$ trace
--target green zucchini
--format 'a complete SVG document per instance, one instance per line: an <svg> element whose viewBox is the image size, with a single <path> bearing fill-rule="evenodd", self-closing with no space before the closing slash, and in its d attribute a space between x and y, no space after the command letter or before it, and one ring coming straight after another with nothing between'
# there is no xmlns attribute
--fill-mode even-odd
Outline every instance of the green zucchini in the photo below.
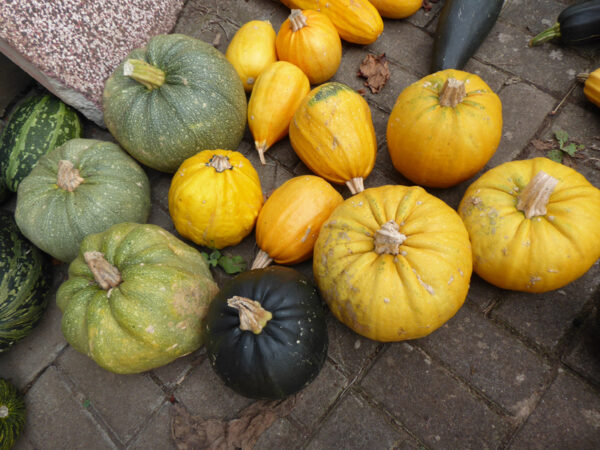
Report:
<svg viewBox="0 0 600 450"><path fill-rule="evenodd" d="M433 54L431 68L431 73L447 69L462 69L469 59L476 51L489 33L496 21L503 6L504 0L447 0L442 8L434 38Z"/></svg>

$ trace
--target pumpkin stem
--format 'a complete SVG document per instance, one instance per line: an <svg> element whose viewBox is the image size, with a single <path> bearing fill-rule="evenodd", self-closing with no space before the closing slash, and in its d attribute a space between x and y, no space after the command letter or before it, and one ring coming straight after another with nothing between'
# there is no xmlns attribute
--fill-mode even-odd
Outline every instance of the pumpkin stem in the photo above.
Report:
<svg viewBox="0 0 600 450"><path fill-rule="evenodd" d="M543 171L539 171L526 187L518 198L517 209L524 212L526 218L530 219L537 216L542 216L546 214L548 201L559 180L547 174Z"/></svg>
<svg viewBox="0 0 600 450"><path fill-rule="evenodd" d="M240 322L240 329L247 331L251 331L256 334L260 334L265 325L272 317L272 313L262 308L259 302L240 296L233 296L227 300L228 306L238 310Z"/></svg>
<svg viewBox="0 0 600 450"><path fill-rule="evenodd" d="M108 290L117 286L122 282L122 278L118 269L107 261L102 253L97 251L92 251L90 252L84 252L84 258L86 263L94 276L95 280L102 289Z"/></svg>
<svg viewBox="0 0 600 450"><path fill-rule="evenodd" d="M223 172L224 170L228 170L233 168L230 162L228 157L224 155L214 154L206 165L212 167L219 173Z"/></svg>
<svg viewBox="0 0 600 450"><path fill-rule="evenodd" d="M375 249L374 249L377 254L383 254L398 255L400 252L400 247L407 238L406 236L399 232L399 225L394 220L390 220L381 226L381 228L375 232L375 240L374 238Z"/></svg>
<svg viewBox="0 0 600 450"><path fill-rule="evenodd" d="M270 257L268 253L261 249L257 254L252 264L251 269L251 270L264 268L268 266L273 261L271 257Z"/></svg>
<svg viewBox="0 0 600 450"><path fill-rule="evenodd" d="M128 76L140 83L150 90L156 89L162 86L165 81L165 73L160 69L142 60L134 59L128 59L123 66L123 75Z"/></svg>
<svg viewBox="0 0 600 450"><path fill-rule="evenodd" d="M0 419L5 419L9 414L9 410L7 406L5 405L0 405Z"/></svg>
<svg viewBox="0 0 600 450"><path fill-rule="evenodd" d="M302 10L298 9L292 9L289 18L291 28L294 33L307 25L307 17L302 14Z"/></svg>
<svg viewBox="0 0 600 450"><path fill-rule="evenodd" d="M466 90L464 81L461 81L454 78L448 78L445 82L440 93L439 102L441 106L456 107L463 99L466 95Z"/></svg>
<svg viewBox="0 0 600 450"><path fill-rule="evenodd" d="M589 72L585 72L583 73L579 73L576 77L577 81L581 83L585 83L586 82L590 75L590 73Z"/></svg>
<svg viewBox="0 0 600 450"><path fill-rule="evenodd" d="M346 181L346 185L349 189L352 195L354 195L360 192L364 191L364 187L363 178L361 177L351 178L353 179Z"/></svg>
<svg viewBox="0 0 600 450"><path fill-rule="evenodd" d="M260 141L262 142L255 141L255 146L259 156L260 161L264 166L266 163L265 157L264 155L268 148L266 141L266 140Z"/></svg>
<svg viewBox="0 0 600 450"><path fill-rule="evenodd" d="M73 192L84 180L80 175L79 170L74 168L73 163L67 160L60 160L58 164L57 183L58 187L69 192Z"/></svg>

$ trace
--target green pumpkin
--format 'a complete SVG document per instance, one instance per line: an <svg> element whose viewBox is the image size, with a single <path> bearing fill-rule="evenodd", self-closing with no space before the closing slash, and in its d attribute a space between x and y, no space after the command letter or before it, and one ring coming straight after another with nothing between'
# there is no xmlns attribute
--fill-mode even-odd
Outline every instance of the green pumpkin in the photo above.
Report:
<svg viewBox="0 0 600 450"><path fill-rule="evenodd" d="M6 450L11 449L14 445L18 437L24 429L26 417L25 405L23 397L16 388L7 380L0 378L0 450Z"/></svg>
<svg viewBox="0 0 600 450"><path fill-rule="evenodd" d="M106 82L103 97L104 120L109 130L126 151L143 164L163 172L174 173L184 160L205 149L221 149L236 150L243 136L246 122L246 96L241 82L235 70L223 54L208 43L180 34L154 36L145 47L132 51Z"/></svg>
<svg viewBox="0 0 600 450"><path fill-rule="evenodd" d="M147 220L150 210L150 185L144 170L115 143L86 139L74 139L40 158L35 168L21 183L18 190L15 218L21 232L39 248L59 260L69 262L76 257L82 239L89 234L100 232L117 223L129 221L143 223Z"/></svg>
<svg viewBox="0 0 600 450"><path fill-rule="evenodd" d="M147 224L120 223L101 233L90 235L83 240L79 254L69 267L69 278L57 290L57 304L63 312L62 331L69 344L79 351L89 356L100 366L115 373L138 373L164 365L199 348L203 343L202 324L209 303L218 290L207 265L200 252L179 240L157 225Z"/></svg>
<svg viewBox="0 0 600 450"><path fill-rule="evenodd" d="M47 257L30 242L23 237L16 225L12 214L6 211L0 211L0 353L8 349L16 342L27 336L38 323L46 309L47 303L47 295L50 283L50 271Z"/></svg>

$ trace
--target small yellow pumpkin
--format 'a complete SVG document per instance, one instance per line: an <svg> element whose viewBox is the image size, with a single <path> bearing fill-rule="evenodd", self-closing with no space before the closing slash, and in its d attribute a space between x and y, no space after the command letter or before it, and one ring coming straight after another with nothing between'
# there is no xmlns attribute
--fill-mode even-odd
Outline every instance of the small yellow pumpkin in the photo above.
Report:
<svg viewBox="0 0 600 450"><path fill-rule="evenodd" d="M472 268L471 250L467 232L458 214L441 200L427 193L423 188L416 186L387 185L368 189L344 201L323 225L314 248L313 273L321 294L336 317L354 331L370 339L386 342L418 338L433 332L453 316L462 305L467 295Z"/></svg>
<svg viewBox="0 0 600 450"><path fill-rule="evenodd" d="M233 66L240 77L246 92L250 92L254 85L256 79L262 70L277 60L275 44L276 32L269 21L254 20L246 23L236 32L229 44L225 56Z"/></svg>
<svg viewBox="0 0 600 450"><path fill-rule="evenodd" d="M305 175L289 179L277 188L266 201L259 214L256 226L256 242L260 249L252 265L252 269L265 267L273 261L279 264L295 264L309 259L312 255L314 244L318 236L321 226L337 206L343 202L342 196L326 181L319 177L311 175Z"/></svg>
<svg viewBox="0 0 600 450"><path fill-rule="evenodd" d="M598 228L600 221L600 191L575 170L545 158L507 162L488 171L468 187L459 206L459 213L466 225L472 245L475 272L484 279L500 288L529 292L544 292L559 288L583 275L600 256L600 243Z"/></svg>
<svg viewBox="0 0 600 450"><path fill-rule="evenodd" d="M263 70L257 79L253 88L248 105L248 124L255 141L255 146L262 164L266 163L264 154L268 148L283 137L287 136L290 122L300 103L310 90L310 83L304 72L295 65L285 61L277 61Z"/></svg>
<svg viewBox="0 0 600 450"><path fill-rule="evenodd" d="M340 37L348 42L359 44L370 44L374 42L383 31L384 25L381 16L375 7L367 0L282 0L280 1L290 9L313 10L318 11L328 16L338 31Z"/></svg>
<svg viewBox="0 0 600 450"><path fill-rule="evenodd" d="M336 72L340 64L342 56L342 50L341 41L338 33L331 21L327 16L317 11L293 9L289 17L283 22L276 36L276 45L277 55L280 60L288 61L299 67L308 77L311 84L320 84L330 79Z"/></svg>
<svg viewBox="0 0 600 450"><path fill-rule="evenodd" d="M577 78L579 81L584 83L583 93L590 102L599 107L600 107L600 67L590 73L583 73L578 75Z"/></svg>
<svg viewBox="0 0 600 450"><path fill-rule="evenodd" d="M263 202L263 196L258 175L249 160L237 151L216 149L218 150L205 150L185 160L173 177L168 196L170 214L176 229L181 236L201 245L218 249L237 244L252 231Z"/></svg>
<svg viewBox="0 0 600 450"><path fill-rule="evenodd" d="M367 103L356 91L339 82L328 82L313 89L304 99L298 108L290 124L289 133L291 145L298 156L312 172L336 184L346 184L353 194L364 190L363 179L368 176L374 167L377 148L376 139L370 109Z"/></svg>
<svg viewBox="0 0 600 450"><path fill-rule="evenodd" d="M408 17L416 13L422 7L423 0L369 0L371 4L373 4L383 18L400 19Z"/></svg>
<svg viewBox="0 0 600 450"><path fill-rule="evenodd" d="M471 177L484 167L495 152L501 139L502 123L502 107L500 99L482 79L474 74L458 70L448 69L427 76L405 88L398 97L387 124L387 145L394 167L408 179L419 185L444 188L455 185Z"/></svg>

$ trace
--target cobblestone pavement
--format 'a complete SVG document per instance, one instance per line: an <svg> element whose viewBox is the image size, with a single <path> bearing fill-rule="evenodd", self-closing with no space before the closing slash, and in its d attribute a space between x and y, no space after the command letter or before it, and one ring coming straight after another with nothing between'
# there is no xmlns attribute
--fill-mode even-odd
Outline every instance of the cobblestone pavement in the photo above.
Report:
<svg viewBox="0 0 600 450"><path fill-rule="evenodd" d="M317 379L303 391L290 415L275 422L259 439L256 448L361 448L368 449L391 448L597 448L600 444L600 330L594 321L600 298L600 266L598 261L585 276L564 288L540 296L499 290L474 275L466 304L446 325L424 339L383 345L358 336L330 316L328 320L330 346L326 364ZM131 448L166 449L175 447L169 431L174 399L191 413L203 417L232 418L252 402L231 392L213 373L202 350L149 373L127 376L108 373L67 345L60 332L60 313L54 301L55 290L66 277L67 265L54 265L54 283L49 307L42 322L31 335L0 356L0 373L26 392L27 430L17 444L17 449ZM600 49L567 48L549 44L529 49L526 44L533 35L550 25L569 1L546 0L536 1L510 0L490 35L464 69L478 74L501 96L504 122L501 144L485 170L510 160L543 155L531 140L552 138L555 128L563 129L586 146L580 157L568 161L600 188L600 110L587 102L574 78L577 73L600 66ZM427 74L441 1L405 20L385 20L385 31L372 46L344 45L342 64L334 79L359 90L364 82L355 75L366 54L387 53L392 76L380 94L365 93L372 111L378 145L377 164L365 187L387 184L410 184L393 169L386 147L385 128L396 97L404 87ZM277 31L289 11L278 2L266 0L188 0L174 30L211 42L220 34L219 49L224 52L235 30L251 19L269 19ZM291 177L308 172L285 138L267 153L268 165L260 165L248 131L239 149L253 162L266 194ZM16 67L0 59L0 106L4 120L17 101L39 87ZM153 205L150 221L175 233L166 202L170 176L150 171ZM429 191L456 208L470 181L450 189ZM236 247L225 250L251 260L257 249L252 234ZM106 131L86 122L85 137L113 140ZM213 273L220 284L227 278L218 268ZM296 266L311 276L311 263ZM351 193L344 187L339 190L346 199ZM14 198L2 207L14 208Z"/></svg>

